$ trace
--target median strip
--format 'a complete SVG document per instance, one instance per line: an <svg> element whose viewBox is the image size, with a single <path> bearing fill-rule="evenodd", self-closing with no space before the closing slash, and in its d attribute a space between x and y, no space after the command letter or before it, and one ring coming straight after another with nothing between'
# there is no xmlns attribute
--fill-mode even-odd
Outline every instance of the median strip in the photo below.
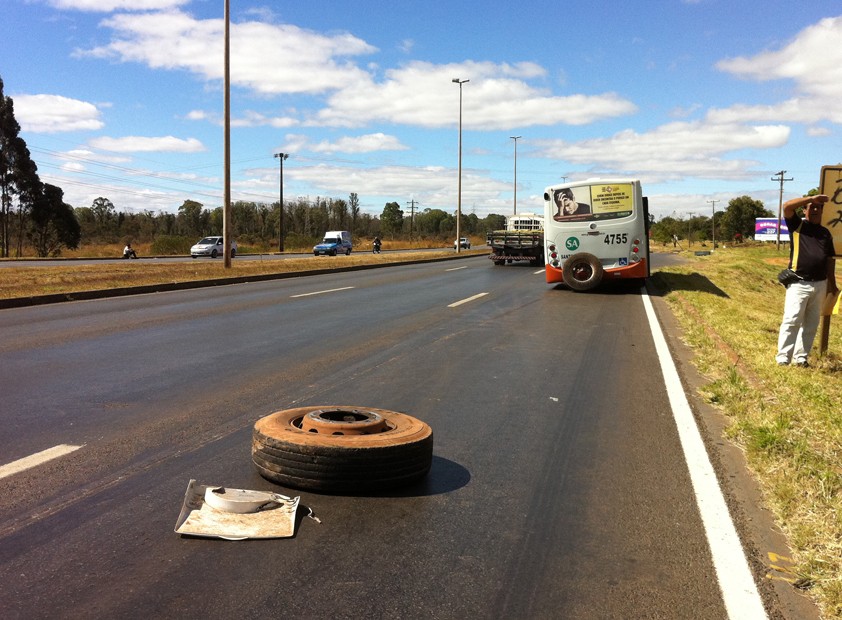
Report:
<svg viewBox="0 0 842 620"><path fill-rule="evenodd" d="M19 473L73 452L83 446L61 444L34 454L12 462L6 465L0 466L0 479Z"/></svg>

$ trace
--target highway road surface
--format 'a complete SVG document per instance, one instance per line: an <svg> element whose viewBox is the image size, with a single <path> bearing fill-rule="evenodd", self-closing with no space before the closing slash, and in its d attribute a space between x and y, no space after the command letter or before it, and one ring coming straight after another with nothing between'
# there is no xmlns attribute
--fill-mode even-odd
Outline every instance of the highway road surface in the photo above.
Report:
<svg viewBox="0 0 842 620"><path fill-rule="evenodd" d="M753 582L764 576L740 571L747 566L737 539L722 560L716 549L727 536L712 544L673 402L650 325L652 303L637 286L608 286L586 294L547 285L533 267L494 267L485 256L437 263L0 311L0 608L4 619L63 618L727 618L766 617ZM430 424L434 432L433 468L423 481L398 491L357 496L329 495L279 487L261 477L249 459L254 421L275 411L309 405L375 407L407 413ZM236 541L181 536L173 531L189 480L203 484L278 492L302 497L294 538ZM303 517L311 509L320 522Z"/></svg>

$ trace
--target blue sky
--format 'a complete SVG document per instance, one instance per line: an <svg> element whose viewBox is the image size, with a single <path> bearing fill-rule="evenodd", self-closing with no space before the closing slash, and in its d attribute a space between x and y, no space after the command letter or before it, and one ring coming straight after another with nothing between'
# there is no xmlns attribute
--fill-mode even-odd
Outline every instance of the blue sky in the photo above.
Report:
<svg viewBox="0 0 842 620"><path fill-rule="evenodd" d="M787 1L767 0L505 1L485 0L270 2L231 0L231 199L271 203L278 198L279 165L274 152L290 153L284 165L284 198L358 195L364 211L379 214L387 201L455 212L457 197L459 87L452 79L471 80L462 85L462 210L480 216L513 212L515 135L517 139L517 211L541 211L544 187L561 181L608 175L641 178L655 217L709 214L713 203L721 211L734 196L750 195L777 211L780 187L771 177L786 169L785 200L818 186L820 167L842 161L842 5L836 0ZM188 198L213 209L223 203L223 0L4 0L0 28L0 75L42 179L63 188L66 202L78 208L103 195L123 211L175 211Z"/></svg>

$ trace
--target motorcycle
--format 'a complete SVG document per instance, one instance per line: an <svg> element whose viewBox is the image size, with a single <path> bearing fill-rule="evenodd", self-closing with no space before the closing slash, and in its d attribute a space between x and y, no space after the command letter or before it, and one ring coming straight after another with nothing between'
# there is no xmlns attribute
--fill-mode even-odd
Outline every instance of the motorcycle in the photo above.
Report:
<svg viewBox="0 0 842 620"><path fill-rule="evenodd" d="M381 242L376 240L373 244L373 248L372 252L376 254L382 253L381 252Z"/></svg>

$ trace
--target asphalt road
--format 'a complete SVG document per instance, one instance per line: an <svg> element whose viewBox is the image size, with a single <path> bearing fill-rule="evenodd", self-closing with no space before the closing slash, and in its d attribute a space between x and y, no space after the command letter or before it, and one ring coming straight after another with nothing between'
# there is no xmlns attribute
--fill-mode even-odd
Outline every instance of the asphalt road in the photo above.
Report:
<svg viewBox="0 0 842 620"><path fill-rule="evenodd" d="M82 447L67 455L0 480L0 606L4 618L218 618L243 617L344 618L723 618L727 617L638 289L616 286L584 294L546 285L533 267L493 267L485 256L439 263L0 311L0 466L63 443ZM249 459L252 423L273 411L307 405L349 405L402 411L430 423L435 435L433 467L425 481L397 492L354 497L309 493L278 487L259 476ZM235 541L182 537L173 531L188 481L296 495L322 520L300 519L294 539Z"/></svg>

